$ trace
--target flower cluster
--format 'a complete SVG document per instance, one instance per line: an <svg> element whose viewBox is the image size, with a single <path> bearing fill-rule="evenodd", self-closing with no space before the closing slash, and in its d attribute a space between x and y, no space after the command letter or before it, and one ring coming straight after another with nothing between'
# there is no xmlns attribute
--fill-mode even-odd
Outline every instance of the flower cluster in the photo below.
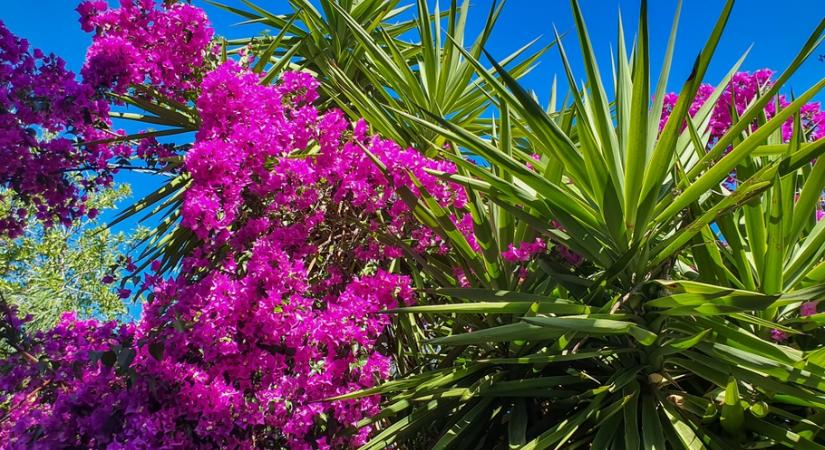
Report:
<svg viewBox="0 0 825 450"><path fill-rule="evenodd" d="M773 71L764 69L753 72L736 72L729 83L719 97L711 112L708 125L709 141L711 145L724 135L733 124L732 113L735 109L737 115L741 115L758 96L766 92L772 84ZM825 112L822 111L819 103L808 103L801 108L800 113L802 127L807 141L813 141L825 136ZM712 95L715 90L714 86L707 84L702 84L689 108L690 117L694 116ZM665 95L662 116L660 120L660 129L664 127L678 99L678 95L674 93ZM777 111L777 106L782 109L790 104L784 95L779 95L775 100L767 103L764 111L767 119L773 118ZM783 139L789 141L793 132L793 120L789 119L787 123L783 124L782 131Z"/></svg>
<svg viewBox="0 0 825 450"><path fill-rule="evenodd" d="M118 325L114 322L100 323L93 320L83 321L68 312L56 327L46 332L40 332L30 341L34 344L23 352L14 353L4 364L5 370L0 378L0 392L9 393L4 398L8 403L8 414L0 430L0 445L4 448L126 448L131 440L139 444L143 438L139 428L129 427L133 435L118 435L116 441L112 439L112 428L124 428L120 422L138 419L136 414L124 414L124 410L145 408L144 400L139 397L148 393L126 390L127 379L117 375L111 364L100 362L90 363L90 357L98 359L113 347L128 347L134 339L135 325ZM33 354L48 355L50 359L38 364L30 360ZM54 402L43 402L37 397L46 393L54 394ZM147 426L174 425L141 423L136 425ZM97 405L93 410L88 410L88 405ZM39 436L36 443L32 442L34 436Z"/></svg>
<svg viewBox="0 0 825 450"><path fill-rule="evenodd" d="M162 448L341 448L363 444L372 430L355 424L378 411L378 396L326 402L328 398L371 387L390 376L392 363L383 343L392 317L381 312L414 301L409 277L388 272L389 262L402 254L402 250L379 239L383 235L412 236L410 247L422 252L447 252L445 241L417 223L399 190L418 198L425 193L455 212L452 220L475 249L471 215L463 213L467 198L460 186L442 181L427 171L455 172L453 164L427 159L416 151L370 134L364 120L351 125L340 111L319 112L315 106L317 82L308 74L285 72L277 85L261 85L261 76L230 60L205 75L193 93L201 125L183 166L192 179L181 208L182 222L200 241L177 277L165 280L147 274L146 285L154 297L137 324L121 327L66 317L56 329L34 338L34 351L48 367L15 356L2 367L14 367L0 378L14 420L0 422L0 439L7 447ZM107 30L105 23L139 7L124 2L126 13L110 11L93 1L81 5L85 23ZM145 78L180 91L193 89L189 79L156 80L147 72ZM102 78L114 92L142 79ZM104 31L98 36L132 42L133 38ZM149 13L149 2L141 2L140 10ZM97 65L90 56L87 68Z"/></svg>
<svg viewBox="0 0 825 450"><path fill-rule="evenodd" d="M195 145L186 157L186 169L192 176L192 183L183 206L183 224L195 232L199 238L212 240L215 246L222 246L230 236L252 198L261 205L255 214L260 220L248 221L246 227L263 228L270 225L269 215L299 215L314 217L316 221L334 221L341 226L354 226L367 221L372 229L381 226L398 236L406 235L417 236L415 247L422 251L442 249L443 241L430 230L421 229L412 218L407 203L395 193L402 187L416 196L421 194L419 185L442 205L462 210L466 203L466 194L457 184L444 184L425 169L452 173L456 168L450 163L427 159L414 149L403 149L394 142L367 135L367 124L361 120L351 128L342 112L334 110L321 116L311 103L317 96L315 79L305 73L286 73L278 86L261 86L259 76L230 61L217 68L204 79L198 104L202 124ZM366 239L351 244L366 259L400 254L396 250ZM352 208L323 214L318 202L328 200L337 203L346 202ZM454 220L473 243L471 216L465 215ZM312 227L313 221L295 222L293 229ZM387 211L386 221L379 225L374 213ZM241 227L234 235L247 236L251 231ZM302 256L317 251L316 247L297 252ZM380 161L384 172L371 159L371 155Z"/></svg>
<svg viewBox="0 0 825 450"><path fill-rule="evenodd" d="M540 238L536 238L534 242L524 242L516 246L509 244L508 249L502 253L502 257L505 261L512 262L522 262L530 260L534 256L538 254L546 252L547 247L546 243Z"/></svg>
<svg viewBox="0 0 825 450"><path fill-rule="evenodd" d="M708 125L708 145L712 146L733 126L733 111L740 115L761 95L772 85L773 70L763 69L752 72L739 72L735 73L711 110ZM817 101L802 106L799 113L803 139L809 142L825 137L825 113ZM702 84L689 108L689 113L692 118L712 95L715 89L712 85ZM765 118L769 120L776 115L777 110L788 106L789 102L784 95L779 95L772 101L767 103L764 109ZM670 93L665 96L662 115L659 126L662 130L678 100L678 94ZM781 126L782 139L789 142L794 132L792 117ZM734 170L723 184L728 189L735 189L737 182ZM816 210L816 220L820 221L825 214L821 204ZM754 121L753 128L757 128L758 124Z"/></svg>
<svg viewBox="0 0 825 450"><path fill-rule="evenodd" d="M198 70L202 65L213 34L205 14L201 9L189 5L175 2L167 6L157 8L155 0L121 0L120 8L109 9L105 0L88 0L81 3L76 10L81 14L80 22L84 31L96 33L87 54L86 62L81 72L85 82L96 88L122 93L130 86L149 81L154 88L167 95L178 97L185 91L196 89L198 81Z"/></svg>
<svg viewBox="0 0 825 450"><path fill-rule="evenodd" d="M0 196L5 192L13 199L11 210L0 218L0 233L13 237L21 234L28 211L36 211L37 218L46 224L67 223L88 213L85 204L89 193L104 185L110 185L115 170L109 163L116 158L128 158L136 154L150 165L171 154L169 149L150 140L141 141L136 147L113 141L124 133L111 131L106 93L124 94L128 87L148 81L160 94L180 99L184 92L195 92L212 35L204 11L184 3L160 8L151 0L123 0L119 9L109 9L105 1L84 1L78 6L84 31L96 31L82 71L82 82L66 69L64 61L53 55L46 55L38 49L30 50L28 42L15 36L0 22L0 158L4 163L0 170ZM166 36L179 36L174 41Z"/></svg>
<svg viewBox="0 0 825 450"><path fill-rule="evenodd" d="M103 170L106 160L117 150L100 145L77 145L75 139L88 142L102 137L97 128L108 120L108 104L94 96L94 91L84 84L77 82L74 75L66 69L64 61L53 55L46 55L38 49L30 50L27 40L16 37L0 21L0 162L0 196L5 191L13 198L11 211L0 219L0 234L14 237L22 233L27 211L33 210L44 223L68 223L86 213L85 201L87 192L111 181L111 176Z"/></svg>
<svg viewBox="0 0 825 450"><path fill-rule="evenodd" d="M147 308L143 322L149 335L159 334L181 352L174 356L177 371L205 371L204 383L232 401L212 416L205 416L196 430L213 430L227 414L240 414L245 423L203 434L220 443L239 430L254 439L278 436L291 448L336 448L363 443L370 429L353 430L356 422L377 410L377 397L324 403L326 398L369 387L389 375L390 359L379 351L379 342L391 318L378 312L413 300L408 278L383 271L380 263L399 254L359 231L364 223L387 220L387 226L405 230L415 226L406 205L394 193L399 185L414 190L411 172L444 205L464 205L464 193L426 173L423 168L453 169L378 137L368 137L363 121L351 127L339 110L320 114L314 106L317 82L307 74L286 72L277 86L260 85L260 77L230 60L205 76L197 104L202 126L184 164L192 180L182 208L183 221L203 242L187 264L187 274L201 274L155 285L155 302ZM384 163L386 174L369 160L368 151ZM178 332L169 320L185 324Z"/></svg>

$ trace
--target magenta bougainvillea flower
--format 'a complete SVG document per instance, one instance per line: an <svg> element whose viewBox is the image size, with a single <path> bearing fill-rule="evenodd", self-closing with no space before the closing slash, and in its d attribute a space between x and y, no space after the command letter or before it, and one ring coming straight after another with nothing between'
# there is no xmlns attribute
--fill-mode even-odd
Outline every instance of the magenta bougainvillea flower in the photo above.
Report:
<svg viewBox="0 0 825 450"><path fill-rule="evenodd" d="M738 115L743 114L757 96L763 94L772 84L773 71L769 69L762 69L754 72L739 72L734 75L711 110L708 126L709 136L709 141L712 145L729 130L733 123L732 111L735 110ZM806 140L813 141L825 136L825 113L818 102L805 104L800 110L800 118ZM689 115L694 116L713 94L715 87L709 84L701 84L689 109ZM678 100L678 94L670 93L664 97L663 112L660 122L660 128L663 128ZM784 95L779 95L776 99L765 106L765 115L768 120L776 114L777 105L782 109L790 104ZM789 119L782 127L783 140L788 141L793 133L793 119Z"/></svg>
<svg viewBox="0 0 825 450"><path fill-rule="evenodd" d="M6 447L183 448L251 448L262 443L293 448L338 448L361 445L371 433L370 427L356 428L358 421L378 411L378 396L329 402L328 398L373 386L390 375L392 363L381 341L392 319L380 311L415 302L409 277L388 272L389 263L403 252L376 239L378 231L413 237L414 251L443 253L447 245L437 234L419 225L396 191L402 187L418 197L424 188L439 204L459 212L451 219L476 249L471 216L464 211L467 198L463 189L429 174L426 169L455 173L453 164L434 160L370 133L364 120L351 124L340 110L320 111L315 107L317 81L307 73L285 72L275 85L262 85L260 75L233 61L206 68L203 59L211 34L202 11L187 5L156 7L152 1L124 2L120 9L108 9L103 2L83 2L79 8L83 28L96 33L83 70L83 84L68 77L92 99L105 92L124 93L134 84L146 82L167 95L194 99L201 125L191 148L185 155L184 169L191 178L181 209L182 223L201 240L178 276L167 280L148 273L144 285L154 296L138 323L121 326L65 316L57 328L35 337L32 350L53 365L45 371L18 353L3 364L13 368L0 377L5 399L11 402L13 419L0 423L0 439ZM190 35L187 51L172 50L165 35ZM121 152L144 158L157 143L140 143ZM357 227L366 222L374 233L359 233ZM370 154L382 162L383 169L372 162ZM95 155L104 164L111 156ZM121 288L121 298L132 293Z"/></svg>
<svg viewBox="0 0 825 450"><path fill-rule="evenodd" d="M0 21L0 162L0 186L10 191L12 211L0 219L0 234L14 237L22 233L26 217L32 209L45 224L69 222L87 213L85 202L87 192L110 182L111 178L101 163L120 149L97 145L76 146L75 139L89 141L100 137L99 125L108 121L108 104L96 96L93 89L77 80L60 58L29 47L28 42L15 36Z"/></svg>

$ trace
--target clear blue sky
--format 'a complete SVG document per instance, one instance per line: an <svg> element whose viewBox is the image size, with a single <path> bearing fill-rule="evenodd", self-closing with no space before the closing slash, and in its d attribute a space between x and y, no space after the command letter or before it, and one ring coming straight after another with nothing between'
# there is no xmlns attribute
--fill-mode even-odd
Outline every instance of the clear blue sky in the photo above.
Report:
<svg viewBox="0 0 825 450"><path fill-rule="evenodd" d="M714 62L710 68L707 81L716 82L750 45L754 46L743 68L753 70L765 67L781 70L788 64L823 16L825 9L818 0L740 0L736 5ZM13 32L29 39L32 45L61 55L76 72L81 66L90 37L80 30L74 10L77 2L72 0L41 0L34 2L7 1L0 17ZM553 23L563 33L574 29L568 0L509 0L487 49L496 57L502 58L533 38L541 37L541 44L551 41ZM711 30L723 4L722 0L686 0L683 8L673 68L669 86L670 90L677 90L689 72L695 57ZM635 32L639 0L580 0L604 72L609 74L610 46L616 43L616 14L621 8L629 41ZM650 0L651 55L654 68L660 64L676 5L676 0ZM558 54L553 50L545 55L538 67L524 78L524 85L546 99L553 74L562 74ZM206 9L218 33L231 38L253 34L258 29L248 26L232 26L240 19L198 0L193 3ZM825 76L825 64L813 56L792 80L790 86L797 93ZM474 0L471 7L470 31L477 31L488 11L492 0ZM139 196L155 186L156 182L144 176L126 178ZM274 13L283 12L287 4L285 0L257 0ZM578 65L577 43L572 33L565 43L574 65ZM242 6L240 0L222 0L234 6ZM816 55L825 53L825 48L819 48ZM449 0L442 0L442 5L449 4Z"/></svg>
<svg viewBox="0 0 825 450"><path fill-rule="evenodd" d="M736 5L710 74L711 81L719 78L750 44L755 45L743 68L751 70L766 67L781 69L790 61L799 47L825 14L823 2L815 0L740 0ZM90 38L79 29L74 0L40 0L35 2L8 1L0 13L0 17L12 31L29 39L33 45L61 55L75 71L80 67ZM533 38L541 36L544 43L549 42L554 23L561 32L574 30L568 0L509 0L487 50L500 58ZM690 69L694 57L704 42L724 2L720 0L686 0L683 9L671 86L674 90ZM616 17L620 8L624 16L626 29L631 38L635 30L639 0L580 0L591 32L592 40L605 69L609 68L609 46L616 43ZM651 0L649 5L653 63L660 61L676 4L676 0ZM199 0L194 0L194 4L206 9L218 33L230 37L245 36L255 31L251 26L232 26L238 19ZM525 79L525 84L540 93L547 91L552 74L561 72L557 54L550 52L535 71ZM799 90L825 76L825 64L813 58L792 82ZM473 0L471 23L480 24L493 0ZM260 4L275 12L282 12L286 0L257 0ZM242 7L240 0L222 0L228 4ZM575 39L568 39L568 51L575 46ZM449 0L441 0L442 5L449 4Z"/></svg>

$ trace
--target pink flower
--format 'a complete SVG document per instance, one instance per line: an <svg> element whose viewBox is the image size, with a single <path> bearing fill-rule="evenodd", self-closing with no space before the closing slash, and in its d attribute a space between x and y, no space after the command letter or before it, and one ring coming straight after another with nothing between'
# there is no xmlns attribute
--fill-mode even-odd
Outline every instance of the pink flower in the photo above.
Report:
<svg viewBox="0 0 825 450"><path fill-rule="evenodd" d="M80 3L76 9L80 16L81 29L86 32L90 32L94 30L95 26L95 18L102 12L107 10L108 6L106 2L102 0L96 0L92 1L84 1Z"/></svg>
<svg viewBox="0 0 825 450"><path fill-rule="evenodd" d="M168 95L178 98L186 91L195 88L195 75L202 68L212 38L213 32L203 11L190 5L177 2L168 7L158 8L154 1L144 0L130 0L122 2L121 8L108 10L104 1L84 1L78 7L82 28L88 32L95 31L92 45L89 50L83 72L84 78L96 87L103 86L122 92L131 85L150 78L155 88Z"/></svg>
<svg viewBox="0 0 825 450"><path fill-rule="evenodd" d="M801 305L799 311L800 316L805 317L813 315L817 313L817 308L818 302L815 301L811 302L806 302Z"/></svg>
<svg viewBox="0 0 825 450"><path fill-rule="evenodd" d="M95 126L108 122L108 105L90 87L78 82L73 73L65 69L65 62L53 55L46 55L38 49L30 51L28 42L15 36L0 21L0 134L0 188L9 189L20 205L0 218L0 235L15 237L21 235L28 216L27 209L35 210L37 219L49 226L56 223L69 225L76 219L86 214L87 193L111 182L111 175L100 162L106 160L108 148L97 145L74 145L73 139L88 141L97 139L100 133ZM71 172L78 167L87 167L87 172ZM44 132L57 136L52 139L44 138Z"/></svg>
<svg viewBox="0 0 825 450"><path fill-rule="evenodd" d="M783 331L777 329L773 329L770 331L770 335L771 339L777 342L781 342L786 341L789 337L789 335Z"/></svg>
<svg viewBox="0 0 825 450"><path fill-rule="evenodd" d="M460 287L470 287L471 285L464 271L461 267L454 267L452 270L453 275L456 279L457 285Z"/></svg>
<svg viewBox="0 0 825 450"><path fill-rule="evenodd" d="M154 301L145 305L141 320L125 329L70 317L37 342L46 356L68 370L55 374L61 387L16 410L13 419L0 424L0 437L15 446L70 447L82 442L138 442L145 448L177 447L244 448L273 437L291 448L308 448L308 442L337 449L361 445L370 437L371 428L354 429L357 422L380 411L378 396L334 402L320 400L376 385L390 376L393 361L381 351L382 339L394 317L380 312L416 302L409 277L389 272L393 260L404 255L402 248L378 240L380 235L411 236L417 241L413 251L447 253L451 248L438 234L417 223L397 189L405 188L415 196L428 195L455 214L450 218L472 248L477 248L471 215L465 210L467 198L463 188L430 174L427 169L453 173L457 169L450 163L432 160L378 136L368 137L365 123L355 124L362 139L355 143L349 120L339 111L318 112L315 105L317 81L305 74L288 74L276 85L261 85L260 76L231 61L207 72L198 85L196 106L202 124L183 164L192 181L183 197L182 223L201 239L183 263L179 276L168 279L146 273L142 288L150 291ZM20 370L0 371L0 403L6 393L25 396L51 376L19 358L0 363ZM140 1L91 19L108 39L109 14L129 16L150 11L151 2ZM156 157L155 143L142 143L136 151L139 158ZM331 252L325 240L351 245L351 253ZM361 144L384 163L386 174L369 159ZM326 420L336 423L335 432L319 431L318 424ZM350 226L353 220L369 224L362 233ZM114 426L103 427L113 415L125 418ZM27 430L36 424L40 431L35 443ZM310 143L318 143L315 154L304 156ZM526 246L530 252L545 245L537 241ZM128 299L132 291L120 288L118 296ZM134 377L123 376L126 360ZM128 270L136 270L133 261L122 261ZM157 272L162 264L153 261L152 270ZM119 89L120 79L108 89ZM458 282L469 284L462 273Z"/></svg>
<svg viewBox="0 0 825 450"><path fill-rule="evenodd" d="M710 133L709 144L712 145L727 132L733 122L730 110L735 109L738 114L742 114L756 97L766 91L772 84L773 71L766 69L762 69L753 73L741 72L735 73L729 84L721 94L710 115L709 128ZM825 136L825 115L819 103L809 103L800 108L801 123L806 140L813 141ZM708 84L702 84L699 89L688 110L691 116L695 115L715 90L713 86ZM663 128L678 100L678 96L672 93L665 96L662 117L660 121L660 130ZM765 107L766 118L771 119L776 113L776 102L781 107L786 107L789 103L786 97L781 95L774 101L768 102ZM793 119L789 118L782 126L782 135L784 140L790 140L793 130ZM753 122L752 127L756 128L757 124Z"/></svg>
<svg viewBox="0 0 825 450"><path fill-rule="evenodd" d="M516 247L512 243L508 245L508 250L502 252L502 258L506 261L511 262L522 262L527 261L536 255L537 255L546 251L546 244L541 238L537 238L532 242L523 242Z"/></svg>
<svg viewBox="0 0 825 450"><path fill-rule="evenodd" d="M142 57L129 41L116 36L107 36L95 40L87 52L86 61L81 72L85 82L94 87L110 88L117 93L123 93L130 85L142 82L142 76L139 69Z"/></svg>

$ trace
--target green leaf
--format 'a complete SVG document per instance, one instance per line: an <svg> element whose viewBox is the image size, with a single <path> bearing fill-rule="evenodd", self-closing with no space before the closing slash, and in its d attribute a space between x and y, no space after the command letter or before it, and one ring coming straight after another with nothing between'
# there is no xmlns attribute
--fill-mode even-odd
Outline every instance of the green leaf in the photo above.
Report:
<svg viewBox="0 0 825 450"><path fill-rule="evenodd" d="M730 377L725 391L724 400L721 410L720 422L723 429L729 434L733 436L740 436L744 423L744 409L741 403L737 382L735 378Z"/></svg>
<svg viewBox="0 0 825 450"><path fill-rule="evenodd" d="M666 400L661 403L663 412L667 417L671 427L679 441L686 449L695 450L702 450L706 448L699 436L695 432L687 420Z"/></svg>
<svg viewBox="0 0 825 450"><path fill-rule="evenodd" d="M755 433L765 436L789 448L800 450L825 450L825 446L820 445L783 427L778 426L767 421L750 416L746 416L746 424L747 428Z"/></svg>
<svg viewBox="0 0 825 450"><path fill-rule="evenodd" d="M659 336L633 323L606 319L595 319L583 316L581 317L569 317L525 317L521 319L528 323L552 329L576 331L580 333L596 335L629 334L644 345L652 345Z"/></svg>
<svg viewBox="0 0 825 450"><path fill-rule="evenodd" d="M704 339L711 331L710 329L706 329L692 336L680 339L675 340L669 343L668 342L668 347L678 350L686 350L696 345Z"/></svg>
<svg viewBox="0 0 825 450"><path fill-rule="evenodd" d="M445 433L432 447L433 450L441 450L451 448L455 445L455 441L460 438L460 436L471 428L476 428L482 426L483 422L479 420L480 416L489 413L488 407L493 399L482 399L474 404L471 403L464 407L463 410L469 410L451 427Z"/></svg>
<svg viewBox="0 0 825 450"><path fill-rule="evenodd" d="M117 353L112 350L107 350L102 353L100 359L105 366L109 367L113 367L117 361L118 357Z"/></svg>
<svg viewBox="0 0 825 450"><path fill-rule="evenodd" d="M164 344L159 342L153 342L148 345L148 351L150 355L159 361L162 359L164 351Z"/></svg>
<svg viewBox="0 0 825 450"><path fill-rule="evenodd" d="M525 323L515 323L480 330L468 333L459 334L433 339L427 342L434 345L465 345L480 344L496 342L505 342L515 340L547 340L564 334L560 331L553 331L546 328Z"/></svg>
<svg viewBox="0 0 825 450"><path fill-rule="evenodd" d="M632 95L630 103L630 110L629 127L625 155L624 205L626 205L625 222L629 231L634 233L638 202L641 194L644 171L648 160L649 104L650 87L648 35L647 20L647 1L643 0L640 8L639 29L633 61L634 63L633 72L635 76L632 81Z"/></svg>
<svg viewBox="0 0 825 450"><path fill-rule="evenodd" d="M521 398L514 401L509 417L508 430L508 448L513 450L519 448L527 442L526 434L528 425L528 415L525 403Z"/></svg>
<svg viewBox="0 0 825 450"><path fill-rule="evenodd" d="M585 306L566 302L562 303L546 302L537 303L531 302L503 302L481 302L457 304L427 305L414 306L389 310L388 313L400 313L467 314L471 313L478 314L525 314L529 312L535 314L545 313L560 314L589 314L590 308Z"/></svg>
<svg viewBox="0 0 825 450"><path fill-rule="evenodd" d="M661 418L657 409L657 403L652 395L643 394L641 399L642 405L642 428L643 448L646 450L665 450L666 446Z"/></svg>
<svg viewBox="0 0 825 450"><path fill-rule="evenodd" d="M612 356L622 353L632 353L636 351L632 349L617 349L615 350L608 350L589 352L584 352L556 355L551 355L537 354L523 357L511 358L498 358L480 359L475 362L487 364L544 364L558 362L564 362Z"/></svg>
<svg viewBox="0 0 825 450"><path fill-rule="evenodd" d="M595 414L599 408L602 396L597 397L579 412L570 418L558 422L522 447L522 450L533 450L544 449L559 442L563 442L579 429L581 425Z"/></svg>

